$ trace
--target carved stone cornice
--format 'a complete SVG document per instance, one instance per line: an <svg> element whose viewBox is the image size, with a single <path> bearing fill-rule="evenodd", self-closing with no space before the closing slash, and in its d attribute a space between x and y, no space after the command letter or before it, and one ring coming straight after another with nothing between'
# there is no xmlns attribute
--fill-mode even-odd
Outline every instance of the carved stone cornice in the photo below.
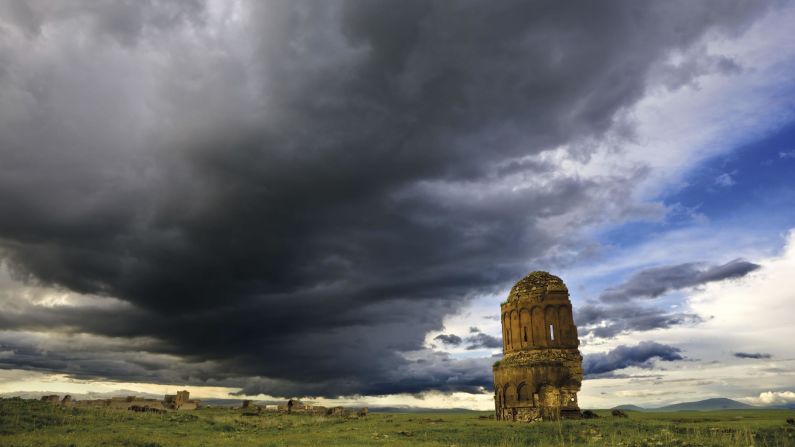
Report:
<svg viewBox="0 0 795 447"><path fill-rule="evenodd" d="M506 354L504 358L494 365L495 368L510 367L523 367L539 365L560 364L568 366L572 364L581 364L582 360L582 356L578 349L568 349L547 348L543 349L533 349L516 351Z"/></svg>

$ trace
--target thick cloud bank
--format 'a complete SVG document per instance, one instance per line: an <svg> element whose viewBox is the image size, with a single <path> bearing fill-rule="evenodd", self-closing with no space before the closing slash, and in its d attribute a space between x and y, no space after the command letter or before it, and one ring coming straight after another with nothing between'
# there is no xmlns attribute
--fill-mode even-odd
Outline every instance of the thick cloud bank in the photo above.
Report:
<svg viewBox="0 0 795 447"><path fill-rule="evenodd" d="M624 113L652 87L675 88L708 69L732 68L730 61L705 68L683 63L672 71L668 57L699 42L706 33L738 35L766 8L761 2L593 2L574 7L558 2L396 2L43 2L2 2L0 17L0 255L17 282L53 291L39 300L26 291L5 294L0 324L4 366L62 372L83 377L239 386L247 393L332 395L478 389L490 383L488 363L456 360L422 350L426 332L441 329L441 320L477 294L495 291L532 269L576 250L577 228L645 212L631 199L631 185L644 170L592 177L565 171L544 153L553 149L584 160L598 141L632 137L632 122ZM82 344L68 344L52 333L82 334ZM497 343L479 334L472 342L489 348Z"/></svg>
<svg viewBox="0 0 795 447"><path fill-rule="evenodd" d="M619 334L637 331L647 331L703 322L704 318L698 314L690 312L679 312L637 302L635 298L655 298L669 292L703 285L724 280L741 278L760 268L760 265L739 259L735 259L724 264L711 266L700 263L690 263L646 269L634 274L622 284L607 289L599 297L599 302L590 302L578 308L576 317L580 333L602 338L612 338Z"/></svg>
<svg viewBox="0 0 795 447"><path fill-rule="evenodd" d="M463 342L462 338L456 335L452 334L441 334L433 338L437 340L444 344L451 345L459 345Z"/></svg>
<svg viewBox="0 0 795 447"><path fill-rule="evenodd" d="M769 359L772 357L771 354L767 353L751 353L741 352L737 352L733 354L733 356L738 358L745 359Z"/></svg>
<svg viewBox="0 0 795 447"><path fill-rule="evenodd" d="M742 277L759 268L759 265L739 259L735 259L723 265L711 266L706 266L696 263L689 263L655 268L644 270L635 274L624 283L606 290L600 297L603 302L622 302L641 297L655 298L667 292L701 285L722 280Z"/></svg>
<svg viewBox="0 0 795 447"><path fill-rule="evenodd" d="M592 377L629 367L646 368L651 368L654 360L667 361L683 360L685 358L680 354L681 350L676 347L649 341L644 341L635 346L629 346L621 345L605 353L595 353L584 356L583 367L585 374Z"/></svg>

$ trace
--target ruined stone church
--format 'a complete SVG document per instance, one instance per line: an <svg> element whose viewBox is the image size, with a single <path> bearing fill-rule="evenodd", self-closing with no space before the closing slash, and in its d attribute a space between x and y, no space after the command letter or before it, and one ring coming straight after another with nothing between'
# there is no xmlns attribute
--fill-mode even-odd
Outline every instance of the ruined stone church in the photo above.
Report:
<svg viewBox="0 0 795 447"><path fill-rule="evenodd" d="M514 285L509 294L507 301L501 304L501 314L504 357L493 366L496 418L500 420L525 421L552 420L562 418L579 418L581 414L577 400L577 393L580 389L583 376L581 355L578 349L579 343L576 327L573 320L572 308L567 287L559 277L540 271L529 274Z"/></svg>

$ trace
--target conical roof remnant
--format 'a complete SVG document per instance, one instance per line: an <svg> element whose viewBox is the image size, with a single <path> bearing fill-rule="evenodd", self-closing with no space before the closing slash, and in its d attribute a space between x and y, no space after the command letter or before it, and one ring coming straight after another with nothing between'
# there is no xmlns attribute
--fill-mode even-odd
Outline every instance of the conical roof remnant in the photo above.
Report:
<svg viewBox="0 0 795 447"><path fill-rule="evenodd" d="M549 291L567 291L568 289L562 279L545 271L535 271L530 273L520 280L512 287L507 300L508 302L517 301L521 299L537 297L542 296Z"/></svg>

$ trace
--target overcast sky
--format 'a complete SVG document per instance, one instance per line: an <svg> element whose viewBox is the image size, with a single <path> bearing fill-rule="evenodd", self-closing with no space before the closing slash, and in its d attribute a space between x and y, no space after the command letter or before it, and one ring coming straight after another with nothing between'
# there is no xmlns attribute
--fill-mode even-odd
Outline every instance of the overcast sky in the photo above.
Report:
<svg viewBox="0 0 795 447"><path fill-rule="evenodd" d="M784 2L710 1L610 1L576 4L523 1L24 1L0 1L0 392L133 390L158 393L184 386L201 396L303 397L321 402L492 408L491 365L501 351L499 308L512 284L533 269L561 275L571 291L587 376L580 400L585 408L628 403L650 405L719 396L763 404L795 401L794 292L795 273L795 47L791 39L795 6Z"/></svg>

